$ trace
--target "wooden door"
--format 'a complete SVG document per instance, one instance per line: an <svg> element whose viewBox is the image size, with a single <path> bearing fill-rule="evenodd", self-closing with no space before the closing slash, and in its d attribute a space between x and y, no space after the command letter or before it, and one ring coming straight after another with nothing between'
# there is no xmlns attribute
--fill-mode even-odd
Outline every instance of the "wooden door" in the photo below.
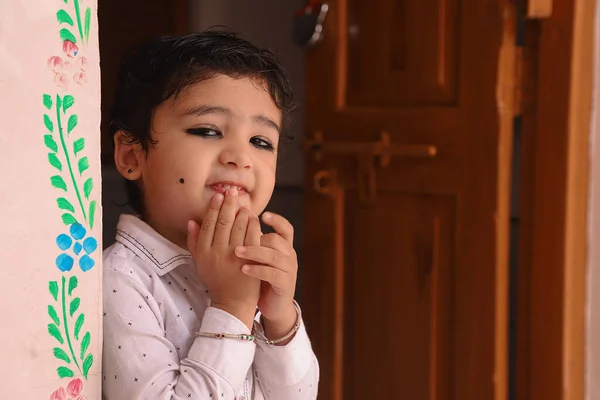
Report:
<svg viewBox="0 0 600 400"><path fill-rule="evenodd" d="M303 293L306 323L321 365L320 400L382 399L417 400L505 400L507 381L507 292L510 161L515 87L515 11L511 0L447 0L331 0L322 42L307 52L307 161Z"/></svg>

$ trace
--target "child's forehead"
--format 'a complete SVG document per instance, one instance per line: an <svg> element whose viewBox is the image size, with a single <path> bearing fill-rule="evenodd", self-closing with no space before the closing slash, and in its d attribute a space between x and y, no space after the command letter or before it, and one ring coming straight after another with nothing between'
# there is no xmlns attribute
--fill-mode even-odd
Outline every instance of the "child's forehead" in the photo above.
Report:
<svg viewBox="0 0 600 400"><path fill-rule="evenodd" d="M218 75L214 77L191 84L172 97L167 101L174 113L181 116L206 114L210 111L220 114L266 114L271 117L281 119L281 112L270 95L266 83L247 77L233 78L223 75Z"/></svg>

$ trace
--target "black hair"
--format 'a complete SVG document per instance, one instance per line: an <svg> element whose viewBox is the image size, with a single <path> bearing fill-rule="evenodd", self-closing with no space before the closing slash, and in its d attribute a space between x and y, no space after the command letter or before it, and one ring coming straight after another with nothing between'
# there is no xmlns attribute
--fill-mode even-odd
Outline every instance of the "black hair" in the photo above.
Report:
<svg viewBox="0 0 600 400"><path fill-rule="evenodd" d="M252 78L265 85L270 96L282 114L282 132L287 135L287 129L294 106L291 85L277 57L269 50L261 49L233 33L220 30L209 30L182 36L166 36L157 38L133 48L123 59L118 76L116 93L112 109L109 127L112 136L122 130L126 135L126 139L132 143L139 143L146 152L154 142L151 137L151 128L154 112L161 103L176 96L189 86L221 74L234 78ZM135 182L126 179L126 187L129 203L136 212L143 215L143 204L141 190Z"/></svg>

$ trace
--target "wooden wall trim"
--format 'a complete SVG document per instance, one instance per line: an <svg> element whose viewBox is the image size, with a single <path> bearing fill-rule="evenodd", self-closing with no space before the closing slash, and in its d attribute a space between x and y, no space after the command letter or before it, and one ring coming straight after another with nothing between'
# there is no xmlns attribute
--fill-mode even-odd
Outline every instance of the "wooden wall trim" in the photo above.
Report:
<svg viewBox="0 0 600 400"><path fill-rule="evenodd" d="M522 311L530 322L520 329L525 330L527 338L520 343L527 343L521 350L528 352L521 359L527 360L527 400L582 400L584 391L584 355L587 236L588 185L590 116L593 61L593 35L595 0L555 0L552 16L540 22L541 31L539 39L537 94L534 131L523 133L534 135L528 156L532 157L530 176L529 200L523 209L529 224L524 246L530 263L523 262L521 278L526 279L524 299L527 309Z"/></svg>
<svg viewBox="0 0 600 400"><path fill-rule="evenodd" d="M580 399L584 398L585 348L585 322L586 296L588 196L589 180L589 146L594 60L594 30L595 0L580 0L575 2L573 30L573 46L571 64L571 75L569 103L567 190L566 208L565 257L564 263L565 273L565 297L564 301L565 319L563 323L564 337L564 360L563 391L565 399Z"/></svg>

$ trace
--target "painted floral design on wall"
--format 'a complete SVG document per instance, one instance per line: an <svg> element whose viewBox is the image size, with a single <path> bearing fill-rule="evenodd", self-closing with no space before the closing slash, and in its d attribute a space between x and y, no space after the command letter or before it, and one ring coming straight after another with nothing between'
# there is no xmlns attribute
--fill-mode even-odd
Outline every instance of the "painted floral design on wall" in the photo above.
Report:
<svg viewBox="0 0 600 400"><path fill-rule="evenodd" d="M87 398L81 394L83 387L83 383L80 378L76 378L69 382L66 388L62 386L55 390L50 397L50 400L84 400Z"/></svg>
<svg viewBox="0 0 600 400"><path fill-rule="evenodd" d="M83 273L93 268L95 262L90 255L95 252L98 246L97 240L91 236L86 236L86 230L80 223L73 223L69 229L69 235L63 233L58 236L56 241L58 246L63 252L56 258L56 264L60 271L65 272L71 271L76 259L78 259L78 264Z"/></svg>
<svg viewBox="0 0 600 400"><path fill-rule="evenodd" d="M89 351L92 338L91 333L85 329L85 314L81 309L81 298L77 296L79 283L78 274L88 272L95 267L94 258L98 249L98 242L93 233L97 204L95 197L93 178L89 176L89 160L86 154L85 140L78 128L79 121L76 98L68 92L75 85L84 86L87 82L87 60L85 53L89 41L91 18L91 6L83 7L81 0L53 0L61 5L56 14L58 25L58 38L61 42L62 54L49 57L47 63L53 82L61 93L46 93L42 95L44 133L43 138L50 170L49 183L55 190L58 215L65 229L56 235L57 254L53 261L59 278L49 281L47 289L50 296L48 307L48 332L55 341L55 347L51 350L57 362L56 374L62 380L72 379L68 383L64 383L50 395L50 400L83 400L84 383L95 360L94 355Z"/></svg>
<svg viewBox="0 0 600 400"><path fill-rule="evenodd" d="M54 74L54 83L58 86L64 89L68 89L70 84L74 82L77 84L82 85L87 82L86 70L87 64L87 58L81 54L77 45L69 40L65 40L63 43L64 58L60 56L53 56L48 59L48 67Z"/></svg>

